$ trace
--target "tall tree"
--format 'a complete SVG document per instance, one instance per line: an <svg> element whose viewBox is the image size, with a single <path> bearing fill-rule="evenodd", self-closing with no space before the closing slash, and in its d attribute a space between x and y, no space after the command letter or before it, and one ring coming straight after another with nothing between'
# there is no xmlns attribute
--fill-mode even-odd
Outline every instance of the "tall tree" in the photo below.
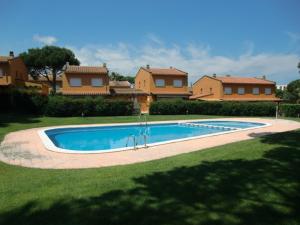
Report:
<svg viewBox="0 0 300 225"><path fill-rule="evenodd" d="M123 81L127 81L132 84L134 84L135 80L135 78L131 76L124 76L116 72L111 72L109 78L110 76L110 80Z"/></svg>
<svg viewBox="0 0 300 225"><path fill-rule="evenodd" d="M30 74L34 79L42 76L46 78L51 85L54 95L56 92L56 82L57 76L63 72L64 65L68 62L72 65L78 65L80 64L79 60L75 56L75 55L72 51L68 49L55 46L45 46L41 48L34 48L30 49L26 52L21 53L20 56L24 61L28 69ZM53 75L51 80L49 75Z"/></svg>
<svg viewBox="0 0 300 225"><path fill-rule="evenodd" d="M300 72L300 61L298 64L299 74Z"/></svg>
<svg viewBox="0 0 300 225"><path fill-rule="evenodd" d="M290 100L292 102L300 103L300 79L296 80L295 80L289 83L287 87L288 100Z"/></svg>

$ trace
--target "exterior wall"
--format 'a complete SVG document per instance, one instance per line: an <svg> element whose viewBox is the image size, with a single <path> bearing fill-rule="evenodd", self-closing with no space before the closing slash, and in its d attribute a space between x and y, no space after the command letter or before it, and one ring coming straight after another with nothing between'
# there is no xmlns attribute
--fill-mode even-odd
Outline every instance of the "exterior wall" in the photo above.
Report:
<svg viewBox="0 0 300 225"><path fill-rule="evenodd" d="M17 57L17 58L10 59L8 62L4 63L0 63L0 67L4 70L4 76L0 77L0 85L5 85L24 86L24 81L28 81L28 74L27 69L24 63L21 58Z"/></svg>
<svg viewBox="0 0 300 225"><path fill-rule="evenodd" d="M172 93L176 94L177 93L181 93L185 92L188 93L188 83L187 76L169 75L153 75L147 71L141 68L138 72L135 79L135 85L136 89L140 89L149 94L153 93L151 92L163 94L168 93ZM165 81L165 87L156 87L155 83L155 79L164 79ZM173 81L178 79L182 80L183 87L174 87L173 85Z"/></svg>
<svg viewBox="0 0 300 225"><path fill-rule="evenodd" d="M11 75L10 77L9 70L9 64L7 63L0 63L0 67L3 71L4 72L4 76L1 76L0 79L0 85L10 85L12 82Z"/></svg>
<svg viewBox="0 0 300 225"><path fill-rule="evenodd" d="M251 99L251 98L255 99L259 98L260 99L263 101L265 99L275 98L275 90L276 86L271 84L270 85L258 84L223 84L223 87L231 87L232 89L232 94L230 95L225 95L224 93L222 97L224 100L229 99L238 99L236 100ZM238 88L241 88L245 88L245 94L242 95L238 94ZM256 95L252 93L253 88L259 88L259 93L260 94ZM266 95L265 92L265 88L271 88L271 95Z"/></svg>
<svg viewBox="0 0 300 225"><path fill-rule="evenodd" d="M223 93L222 83L219 81L209 77L204 76L195 83L194 83L192 88L193 94L194 95L208 95L204 97L206 98L204 99L219 99L222 97ZM201 90L202 88L202 92Z"/></svg>
<svg viewBox="0 0 300 225"><path fill-rule="evenodd" d="M28 81L28 72L26 67L22 59L18 57L10 60L9 61L9 73L12 78L12 83L17 86L24 86L24 82L27 81Z"/></svg>
<svg viewBox="0 0 300 225"><path fill-rule="evenodd" d="M64 91L69 91L81 93L88 92L97 92L101 94L109 93L109 78L107 74L90 74L64 73L62 77L62 93L64 93ZM93 78L102 78L103 80L103 86L99 87L93 87L91 84L91 79ZM74 87L70 86L70 78L81 78L81 86L77 87Z"/></svg>
<svg viewBox="0 0 300 225"><path fill-rule="evenodd" d="M151 92L150 88L153 81L152 82L151 74L145 70L141 68L138 72L135 79L135 88L138 89L142 90L146 93L150 94Z"/></svg>
<svg viewBox="0 0 300 225"><path fill-rule="evenodd" d="M153 75L150 83L151 86L150 87L151 92L164 94L165 93L172 93L176 94L177 93L181 93L185 92L188 93L188 85L187 76L169 75ZM156 87L155 82L156 79L161 79L165 80L165 86L163 87ZM173 85L173 81L175 80L182 80L182 87L174 87Z"/></svg>

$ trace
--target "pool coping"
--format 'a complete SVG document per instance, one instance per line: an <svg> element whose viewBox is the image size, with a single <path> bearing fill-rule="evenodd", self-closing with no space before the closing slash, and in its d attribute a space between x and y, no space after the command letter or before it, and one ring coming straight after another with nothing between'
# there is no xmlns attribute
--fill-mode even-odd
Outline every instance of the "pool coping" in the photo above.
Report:
<svg viewBox="0 0 300 225"><path fill-rule="evenodd" d="M38 130L49 128L60 127L62 126L44 127L33 128L11 132L6 134L0 145L0 161L13 165L31 168L50 169L72 169L95 168L125 165L150 161L176 156L187 153L196 152L223 145L230 144L240 141L250 140L255 138L277 133L290 131L300 129L300 123L295 121L290 120L267 118L237 117L235 118L226 118L204 119L207 120L219 120L242 121L264 123L269 123L270 126L248 130L242 130L238 132L224 134L184 141L177 142L132 150L92 154L70 154L59 152L50 151L45 148L38 134ZM120 125L121 123L113 124L103 124L103 126L115 125L116 126ZM86 124L82 125L70 125L69 127L88 126ZM175 121L162 121L166 123ZM99 124L94 124L94 126L99 126ZM130 123L122 123L127 125ZM161 121L154 123L161 123Z"/></svg>
<svg viewBox="0 0 300 225"><path fill-rule="evenodd" d="M107 124L75 125L56 126L43 128L37 131L40 138L43 144L47 150L60 153L73 154L99 154L116 152L134 150L156 146L169 144L179 142L209 137L244 131L256 129L271 126L271 123L265 123L259 122L264 125L247 128L237 128L233 130L202 135L185 138L182 138L165 141L159 142L143 145L137 145L136 148L132 147L117 148L106 150L72 150L61 148L56 146L46 133L46 131L51 130L57 129L72 128L78 128L103 127L126 126L130 126L139 125L142 123L136 122L132 123L125 123ZM160 121L155 121L147 122L148 125L163 124L173 124L180 123L213 121L218 121L221 119L194 119L190 120L182 120ZM247 123L258 123L253 121L244 121ZM220 121L226 121L225 118ZM244 122L240 121L234 120L236 122ZM226 120L231 121L233 120Z"/></svg>

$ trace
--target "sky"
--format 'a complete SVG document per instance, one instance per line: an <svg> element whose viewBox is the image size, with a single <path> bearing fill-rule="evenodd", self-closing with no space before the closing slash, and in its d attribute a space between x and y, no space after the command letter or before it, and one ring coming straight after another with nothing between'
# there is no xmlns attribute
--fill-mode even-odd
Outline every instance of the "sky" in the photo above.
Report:
<svg viewBox="0 0 300 225"><path fill-rule="evenodd" d="M0 0L1 5L0 22L0 55L6 55L12 50L17 54L31 48L41 47L45 45L55 45L71 49L83 65L102 65L105 61L110 71L115 71L125 75L135 75L139 67L148 64L152 67L175 67L189 73L189 81L194 82L203 75L218 74L216 75L257 76L266 75L267 79L273 80L280 84L285 84L300 77L297 66L300 61L300 0L149 0L109 0L105 1L87 0L82 1L70 0Z"/></svg>

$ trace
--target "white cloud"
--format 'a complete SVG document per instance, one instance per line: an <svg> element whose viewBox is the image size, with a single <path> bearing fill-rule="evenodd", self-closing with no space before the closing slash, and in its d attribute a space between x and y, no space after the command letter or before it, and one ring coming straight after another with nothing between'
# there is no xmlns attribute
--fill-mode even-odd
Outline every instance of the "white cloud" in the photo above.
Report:
<svg viewBox="0 0 300 225"><path fill-rule="evenodd" d="M44 36L37 34L33 36L33 40L41 43L47 45L51 45L55 43L56 41L57 43L57 38L53 36Z"/></svg>
<svg viewBox="0 0 300 225"><path fill-rule="evenodd" d="M252 42L246 42L246 49L244 53L237 57L228 57L220 55L211 55L209 46L202 46L191 44L184 46L173 45L168 47L162 44L158 45L151 42L149 44L139 48L140 47L120 43L116 45L105 46L89 45L80 48L69 46L75 53L83 65L102 65L103 61L107 63L109 69L120 73L134 76L138 70L140 66L144 66L148 64L153 67L167 67L172 66L185 71L189 72L189 81L194 82L203 75L215 73L221 75L229 74L241 76L253 76L266 75L268 79L284 84L292 80L300 78L297 70L297 66L300 56L294 53L285 54L279 53L263 53L253 54L253 50L254 46Z"/></svg>

